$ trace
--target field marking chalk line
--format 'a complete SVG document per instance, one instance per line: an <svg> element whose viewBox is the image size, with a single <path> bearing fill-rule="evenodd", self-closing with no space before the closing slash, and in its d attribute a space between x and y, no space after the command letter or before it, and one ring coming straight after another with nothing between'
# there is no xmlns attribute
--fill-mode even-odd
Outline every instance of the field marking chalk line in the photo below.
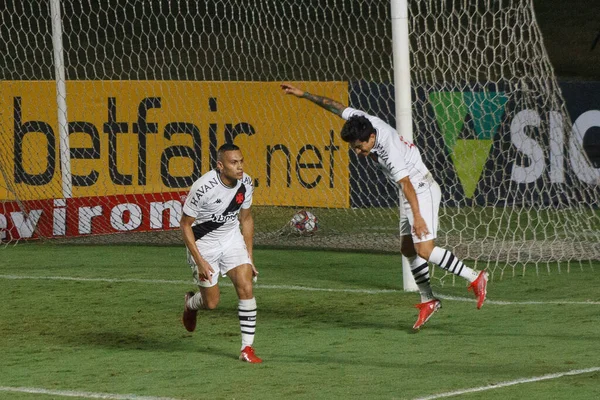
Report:
<svg viewBox="0 0 600 400"><path fill-rule="evenodd" d="M76 397L92 399L123 400L180 400L173 398L165 397L143 396L132 394L124 394L98 393L81 391L59 390L53 390L41 388L27 387L10 387L0 386L0 392L26 393L33 394L40 394L67 397Z"/></svg>
<svg viewBox="0 0 600 400"><path fill-rule="evenodd" d="M547 380L560 378L566 376L573 376L600 371L600 367L594 367L586 369L574 370L551 374L536 377L517 379L517 380L502 382L485 386L470 388L427 396L413 399L414 400L432 400L436 399L456 396L471 393L497 389L516 385L520 384L536 382Z"/></svg>
<svg viewBox="0 0 600 400"><path fill-rule="evenodd" d="M192 280L173 280L151 279L127 278L94 278L59 276L39 276L17 275L0 275L0 279L11 280L49 280L66 281L89 282L122 283L163 284L186 285L193 285ZM259 289L287 290L317 292L350 293L379 294L402 293L407 293L402 290L390 289L364 289L342 288L320 288L292 285L266 285L259 283L254 286ZM567 301L504 301L487 299L485 304L502 305L547 305L551 304L588 305L600 305L600 301ZM443 295L439 295L438 298L444 300L470 302L475 302L477 299ZM232 284L228 282L219 282L220 286L232 287Z"/></svg>

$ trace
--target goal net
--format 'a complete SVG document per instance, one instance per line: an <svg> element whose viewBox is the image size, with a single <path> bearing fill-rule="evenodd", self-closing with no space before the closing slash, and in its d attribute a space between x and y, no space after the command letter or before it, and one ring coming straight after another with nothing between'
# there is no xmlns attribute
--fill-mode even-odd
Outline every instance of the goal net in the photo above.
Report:
<svg viewBox="0 0 600 400"><path fill-rule="evenodd" d="M178 221L186 194L193 181L215 166L216 148L226 142L235 142L244 151L246 169L255 183L254 209L257 245L399 251L397 191L371 164L354 156L338 137L343 120L310 103L283 94L278 85L285 81L376 115L395 126L390 1L308 0L221 1L82 1L40 0L7 3L0 13L2 64L0 75L0 240L6 244L28 239L102 243L179 243ZM583 144L589 120L571 121L540 34L531 0L409 1L409 20L414 140L443 191L438 245L451 248L462 258L499 274L541 269L583 267L600 258L599 169L591 163ZM301 208L316 214L320 229L311 236L296 235L289 227L290 218Z"/></svg>

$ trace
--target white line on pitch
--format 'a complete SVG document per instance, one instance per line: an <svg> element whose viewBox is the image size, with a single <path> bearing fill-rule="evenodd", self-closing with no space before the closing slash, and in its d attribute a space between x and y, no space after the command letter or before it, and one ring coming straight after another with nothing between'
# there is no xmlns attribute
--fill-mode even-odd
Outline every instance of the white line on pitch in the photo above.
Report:
<svg viewBox="0 0 600 400"><path fill-rule="evenodd" d="M0 392L13 392L35 394L41 394L68 397L76 397L94 399L123 400L176 400L178 399L164 397L142 396L131 394L123 394L99 393L75 391L59 390L51 390L42 388L22 387L4 387L0 386Z"/></svg>
<svg viewBox="0 0 600 400"><path fill-rule="evenodd" d="M592 367L594 368L566 371L566 372L550 374L537 377L526 378L509 381L478 387L460 390L437 394L425 397L417 398L413 400L432 400L441 398L450 397L471 393L497 389L526 383L536 382L559 378L566 376L580 375L583 374L600 371L600 367Z"/></svg>
<svg viewBox="0 0 600 400"><path fill-rule="evenodd" d="M0 279L13 280L50 280L67 281L90 282L123 283L162 284L189 285L193 285L192 280L172 280L150 279L126 278L92 278L60 276L37 276L15 275L0 275ZM391 289L364 289L342 288L320 288L291 285L275 285L255 284L257 289L287 290L321 292L348 293L381 294L398 293L396 294L407 293L401 290ZM500 301L487 299L485 304L504 305L537 305L560 304L583 305L600 305L600 301ZM442 295L436 296L443 300L470 302L475 302L476 299ZM222 286L230 287L233 285L228 282L218 282Z"/></svg>
<svg viewBox="0 0 600 400"><path fill-rule="evenodd" d="M555 304L588 305L600 305L600 301L559 301L561 300L553 301L509 301L491 300L487 299L484 304L505 305L544 305ZM442 295L435 295L443 300L461 301L472 302L476 301L475 299L465 298L452 296Z"/></svg>

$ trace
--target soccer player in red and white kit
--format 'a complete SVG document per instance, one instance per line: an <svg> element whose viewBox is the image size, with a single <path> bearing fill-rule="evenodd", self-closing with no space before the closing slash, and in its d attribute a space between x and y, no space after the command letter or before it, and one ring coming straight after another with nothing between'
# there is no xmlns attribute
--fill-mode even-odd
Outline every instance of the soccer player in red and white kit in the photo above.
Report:
<svg viewBox="0 0 600 400"><path fill-rule="evenodd" d="M388 124L379 118L346 106L329 98L308 93L289 84L282 84L281 88L287 94L306 99L341 117L346 120L341 132L341 138L360 156L367 157L375 161L387 177L399 186L400 204L402 210L400 224L400 233L402 237L401 252L409 261L411 270L421 294L421 303L415 306L419 309L418 319L412 328L419 330L441 306L440 300L434 297L430 283L428 260L444 269L469 281L468 289L473 291L477 299L477 309L481 308L486 297L488 274L484 271L478 272L468 267L452 253L448 250L435 246L434 240L437 236L439 207L441 200L441 190L422 160L419 149L412 143L404 139Z"/></svg>
<svg viewBox="0 0 600 400"><path fill-rule="evenodd" d="M253 292L253 279L258 273L254 266L252 256L254 228L254 223L251 211L253 188L251 177L243 172L243 156L238 146L231 144L224 144L218 149L216 169L209 172L199 178L192 186L183 207L183 213L180 223L184 241L187 248L188 262L193 272L194 280L200 291L186 293L184 310L182 320L186 329L191 332L195 330L198 310L210 310L216 308L220 299L220 291L218 285L219 275L230 277L239 299L238 308L242 342L240 360L251 363L262 363L261 359L255 355L253 346L256 324L257 307Z"/></svg>

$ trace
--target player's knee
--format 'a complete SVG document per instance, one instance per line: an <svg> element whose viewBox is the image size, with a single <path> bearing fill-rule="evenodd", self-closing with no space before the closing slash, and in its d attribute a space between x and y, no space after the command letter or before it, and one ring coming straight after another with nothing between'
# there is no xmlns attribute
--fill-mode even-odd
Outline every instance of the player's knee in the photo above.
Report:
<svg viewBox="0 0 600 400"><path fill-rule="evenodd" d="M418 256L426 260L429 260L433 247L426 244L416 246L416 252Z"/></svg>
<svg viewBox="0 0 600 400"><path fill-rule="evenodd" d="M422 250L418 250L420 251L417 251L417 255L422 258L426 260L429 260L429 256L430 258L431 251Z"/></svg>
<svg viewBox="0 0 600 400"><path fill-rule="evenodd" d="M249 299L253 297L253 292L252 283L250 282L251 283L238 285L237 289L238 297L241 299Z"/></svg>
<svg viewBox="0 0 600 400"><path fill-rule="evenodd" d="M203 303L205 309L208 310L212 310L216 309L219 303L219 299L207 299L206 301L205 299L204 305Z"/></svg>
<svg viewBox="0 0 600 400"><path fill-rule="evenodd" d="M220 294L219 292L211 291L205 291L203 294L203 308L207 310L211 310L216 309L220 301Z"/></svg>
<svg viewBox="0 0 600 400"><path fill-rule="evenodd" d="M422 242L416 243L415 242L414 247L418 256L428 261L435 246L434 241L435 240L429 240Z"/></svg>

